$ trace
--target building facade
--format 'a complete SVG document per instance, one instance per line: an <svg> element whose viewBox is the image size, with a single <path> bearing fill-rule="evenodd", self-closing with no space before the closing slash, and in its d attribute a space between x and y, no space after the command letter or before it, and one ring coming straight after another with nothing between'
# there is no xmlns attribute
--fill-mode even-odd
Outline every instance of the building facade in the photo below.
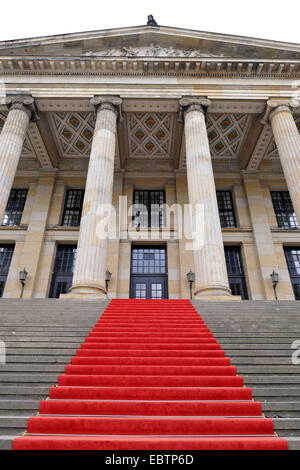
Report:
<svg viewBox="0 0 300 470"><path fill-rule="evenodd" d="M28 273L22 298L105 298L107 269L111 274L108 290L108 298L189 298L191 292L186 273L194 271L193 296L202 299L235 299L274 300L274 290L270 275L274 271L279 274L277 293L279 300L300 300L300 88L300 45L155 26L136 27L5 42L0 43L0 199L0 296L8 298L19 298L21 288L19 273L24 267ZM191 232L200 236L200 246L191 241ZM105 223L110 205L114 208Z"/></svg>

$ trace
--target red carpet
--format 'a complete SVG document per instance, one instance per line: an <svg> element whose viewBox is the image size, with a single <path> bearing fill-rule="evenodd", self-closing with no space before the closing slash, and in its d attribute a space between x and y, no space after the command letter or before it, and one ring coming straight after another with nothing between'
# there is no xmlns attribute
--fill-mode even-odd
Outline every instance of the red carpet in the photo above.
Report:
<svg viewBox="0 0 300 470"><path fill-rule="evenodd" d="M50 399L41 402L39 416L29 418L26 436L14 439L13 450L288 450L287 440L278 438L274 433L273 420L262 417L261 404L253 401L250 389L244 386L243 378L236 375L236 368L232 366L212 334L188 300L114 300L110 304L62 375L58 380L58 386L50 388Z"/></svg>

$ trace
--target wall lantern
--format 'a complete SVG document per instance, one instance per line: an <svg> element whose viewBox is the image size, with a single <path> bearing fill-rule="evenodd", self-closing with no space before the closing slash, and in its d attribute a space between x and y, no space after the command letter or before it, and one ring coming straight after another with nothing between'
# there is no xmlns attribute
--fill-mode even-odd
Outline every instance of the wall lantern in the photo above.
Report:
<svg viewBox="0 0 300 470"><path fill-rule="evenodd" d="M195 281L195 274L191 269L189 273L187 273L187 279L190 285L190 298L192 301L192 286Z"/></svg>
<svg viewBox="0 0 300 470"><path fill-rule="evenodd" d="M107 268L105 277L106 289L106 295L108 295L108 289L109 283L111 280L112 274Z"/></svg>
<svg viewBox="0 0 300 470"><path fill-rule="evenodd" d="M26 280L28 273L25 268L23 270L19 272L19 279L22 285L21 290L20 298L22 298Z"/></svg>
<svg viewBox="0 0 300 470"><path fill-rule="evenodd" d="M278 300L277 293L277 286L279 282L279 273L276 273L274 269L272 273L270 276L273 283L273 287L274 291L275 299Z"/></svg>

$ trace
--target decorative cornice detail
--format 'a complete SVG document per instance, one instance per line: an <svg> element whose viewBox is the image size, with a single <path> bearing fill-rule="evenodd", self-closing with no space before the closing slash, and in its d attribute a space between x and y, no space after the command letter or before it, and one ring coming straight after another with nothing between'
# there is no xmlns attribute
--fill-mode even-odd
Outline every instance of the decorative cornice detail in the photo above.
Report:
<svg viewBox="0 0 300 470"><path fill-rule="evenodd" d="M13 109L17 109L22 111L26 113L31 121L36 122L39 118L36 106L33 97L28 95L9 95L6 99L6 105L8 106L9 110Z"/></svg>
<svg viewBox="0 0 300 470"><path fill-rule="evenodd" d="M115 113L119 121L122 121L123 117L122 116L122 100L119 96L111 95L104 96L106 95L102 96L96 96L91 99L90 102L95 108L96 113L97 113L102 110L105 109L109 110Z"/></svg>
<svg viewBox="0 0 300 470"><path fill-rule="evenodd" d="M0 56L0 74L7 75L80 75L84 74L93 75L139 75L151 75L156 74L223 77L224 76L267 78L290 78L299 77L300 71L300 60L254 60L243 58L217 57L196 57L178 56L170 57L161 55L137 56L132 55L116 57L112 56L80 56L39 57L35 56Z"/></svg>

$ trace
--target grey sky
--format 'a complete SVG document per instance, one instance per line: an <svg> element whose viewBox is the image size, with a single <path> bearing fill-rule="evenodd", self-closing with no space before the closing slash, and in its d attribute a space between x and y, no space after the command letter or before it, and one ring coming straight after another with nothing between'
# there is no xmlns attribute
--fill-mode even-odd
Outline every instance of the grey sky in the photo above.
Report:
<svg viewBox="0 0 300 470"><path fill-rule="evenodd" d="M289 42L300 43L300 0L294 0L204 0L153 0L149 2L142 0L52 0L48 1L38 0L12 0L1 2L0 11L1 24L0 33L0 40L5 40L84 31L141 25L146 24L147 15L152 13L159 24L169 26L221 33L240 35Z"/></svg>

